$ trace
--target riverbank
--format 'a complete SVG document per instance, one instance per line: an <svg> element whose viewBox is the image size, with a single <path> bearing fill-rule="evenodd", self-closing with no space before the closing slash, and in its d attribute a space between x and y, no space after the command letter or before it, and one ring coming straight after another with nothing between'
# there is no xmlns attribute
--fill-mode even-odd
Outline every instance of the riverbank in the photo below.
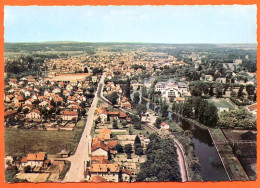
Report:
<svg viewBox="0 0 260 188"><path fill-rule="evenodd" d="M187 118L175 112L173 112L171 113L179 117L180 118L182 118L191 123L203 130L208 130L208 127L202 124L197 121L190 118Z"/></svg>
<svg viewBox="0 0 260 188"><path fill-rule="evenodd" d="M238 159L234 154L232 148L228 143L228 141L224 135L221 129L217 129L209 128L208 130L219 155L226 172L230 181L248 181L249 179L248 175L247 175Z"/></svg>

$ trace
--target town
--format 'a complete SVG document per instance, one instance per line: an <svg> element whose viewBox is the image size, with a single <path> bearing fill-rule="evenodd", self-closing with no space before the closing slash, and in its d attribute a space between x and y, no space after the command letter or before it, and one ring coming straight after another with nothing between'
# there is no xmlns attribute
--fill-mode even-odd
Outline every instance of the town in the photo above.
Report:
<svg viewBox="0 0 260 188"><path fill-rule="evenodd" d="M19 182L107 182L176 181L180 182L193 181L239 181L256 180L256 125L257 109L256 44L178 44L122 43L101 43L57 42L55 43L5 43L4 103L5 109L4 117L5 135L5 180L12 183Z"/></svg>

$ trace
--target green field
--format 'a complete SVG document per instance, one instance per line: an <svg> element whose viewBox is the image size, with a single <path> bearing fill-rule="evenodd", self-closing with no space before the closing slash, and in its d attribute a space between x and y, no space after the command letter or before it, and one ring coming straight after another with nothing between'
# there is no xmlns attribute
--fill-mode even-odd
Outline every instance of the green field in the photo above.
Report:
<svg viewBox="0 0 260 188"><path fill-rule="evenodd" d="M26 130L10 128L5 128L5 134L4 132L5 140L5 155L18 156L23 156L30 152L46 152L49 154L55 154L59 153L63 149L69 149L74 153L76 149L78 143L81 137L85 124L85 120L80 120L72 131L67 131L63 130L57 131L53 131L31 130Z"/></svg>
<svg viewBox="0 0 260 188"><path fill-rule="evenodd" d="M236 107L232 102L228 102L227 99L208 99L208 102L210 102L214 104L216 104L214 105L218 108L220 107L229 108L231 110L235 110L236 108Z"/></svg>

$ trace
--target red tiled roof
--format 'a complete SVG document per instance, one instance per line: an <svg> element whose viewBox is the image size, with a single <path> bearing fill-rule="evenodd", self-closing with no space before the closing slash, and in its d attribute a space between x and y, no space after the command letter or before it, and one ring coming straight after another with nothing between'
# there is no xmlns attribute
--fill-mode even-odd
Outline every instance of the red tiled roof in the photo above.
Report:
<svg viewBox="0 0 260 188"><path fill-rule="evenodd" d="M21 160L22 163L27 163L27 157L23 157Z"/></svg>
<svg viewBox="0 0 260 188"><path fill-rule="evenodd" d="M167 123L163 122L162 121L161 126L163 126L163 127L167 125Z"/></svg>
<svg viewBox="0 0 260 188"><path fill-rule="evenodd" d="M116 140L109 140L107 144L108 148L111 149L115 148L116 144L117 146L118 141Z"/></svg>
<svg viewBox="0 0 260 188"><path fill-rule="evenodd" d="M91 149L92 152L100 148L106 151L108 151L108 146L102 142L100 141L96 141L98 142L93 143L93 145Z"/></svg>
<svg viewBox="0 0 260 188"><path fill-rule="evenodd" d="M129 175L132 175L132 172L126 169L122 169L122 173L125 173Z"/></svg>
<svg viewBox="0 0 260 188"><path fill-rule="evenodd" d="M78 115L76 111L63 111L63 115L72 116L77 116Z"/></svg>
<svg viewBox="0 0 260 188"><path fill-rule="evenodd" d="M8 110L9 111L5 111L5 115L3 116L7 116L12 115L16 113L16 111Z"/></svg>
<svg viewBox="0 0 260 188"><path fill-rule="evenodd" d="M30 161L44 161L45 155L44 153L40 153L32 154L34 153L29 153L27 156L27 160Z"/></svg>
<svg viewBox="0 0 260 188"><path fill-rule="evenodd" d="M100 176L96 175L97 176L93 176L91 177L89 182L95 183L99 183L106 182L108 181L104 178Z"/></svg>
<svg viewBox="0 0 260 188"><path fill-rule="evenodd" d="M119 113L119 117L122 118L126 118L127 117L126 113Z"/></svg>
<svg viewBox="0 0 260 188"><path fill-rule="evenodd" d="M253 111L257 109L257 104L253 104L249 106L248 105L248 109L251 111Z"/></svg>

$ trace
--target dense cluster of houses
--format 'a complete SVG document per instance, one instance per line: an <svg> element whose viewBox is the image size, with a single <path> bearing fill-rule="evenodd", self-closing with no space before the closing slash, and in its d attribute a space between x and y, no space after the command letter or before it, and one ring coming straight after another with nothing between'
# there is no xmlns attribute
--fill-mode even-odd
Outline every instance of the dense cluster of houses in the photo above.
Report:
<svg viewBox="0 0 260 188"><path fill-rule="evenodd" d="M91 182L116 182L123 181L130 182L132 179L132 172L122 167L117 163L112 163L110 159L114 158L117 152L115 148L119 141L115 140L111 140L111 130L109 129L102 129L97 136L93 138L92 142L91 151L91 163L89 168L88 169L87 179Z"/></svg>
<svg viewBox="0 0 260 188"><path fill-rule="evenodd" d="M47 79L42 79L32 76L28 76L20 79L11 78L6 86L5 95L4 100L6 109L5 114L5 120L7 123L10 118L13 122L18 121L24 121L29 122L33 121L37 122L41 122L46 119L47 116L51 117L54 121L60 119L64 121L69 121L73 120L77 121L87 101L92 100L86 96L91 92L83 88L95 87L90 81L86 80L71 84L69 81L50 81Z"/></svg>

